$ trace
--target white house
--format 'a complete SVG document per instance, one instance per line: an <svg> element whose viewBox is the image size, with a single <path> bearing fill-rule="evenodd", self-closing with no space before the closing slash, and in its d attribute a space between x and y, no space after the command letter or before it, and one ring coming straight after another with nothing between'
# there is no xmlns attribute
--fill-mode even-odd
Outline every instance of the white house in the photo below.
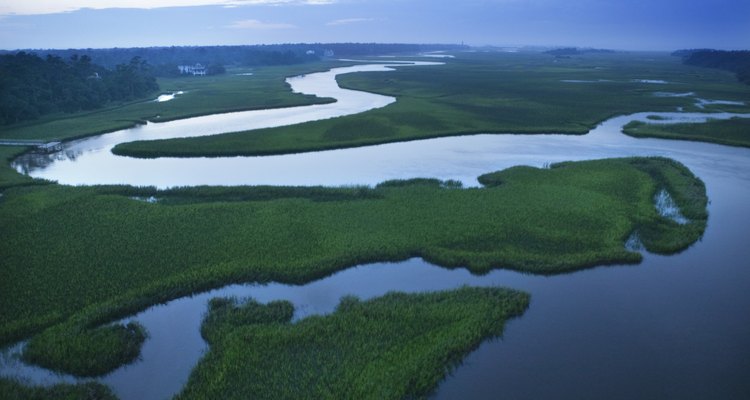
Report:
<svg viewBox="0 0 750 400"><path fill-rule="evenodd" d="M194 64L196 65L179 65L178 68L181 74L191 75L196 76L206 76L206 68L199 63Z"/></svg>

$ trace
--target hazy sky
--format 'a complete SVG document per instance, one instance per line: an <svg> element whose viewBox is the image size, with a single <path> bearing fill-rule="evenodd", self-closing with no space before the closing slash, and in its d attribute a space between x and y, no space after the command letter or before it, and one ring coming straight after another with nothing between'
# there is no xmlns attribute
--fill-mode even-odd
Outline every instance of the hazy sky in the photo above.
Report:
<svg viewBox="0 0 750 400"><path fill-rule="evenodd" d="M0 48L68 48L236 44L266 44L292 42L365 42L464 43L474 45L565 45L625 49L666 50L707 47L729 49L750 49L750 0L407 0L60 0L0 0Z"/></svg>

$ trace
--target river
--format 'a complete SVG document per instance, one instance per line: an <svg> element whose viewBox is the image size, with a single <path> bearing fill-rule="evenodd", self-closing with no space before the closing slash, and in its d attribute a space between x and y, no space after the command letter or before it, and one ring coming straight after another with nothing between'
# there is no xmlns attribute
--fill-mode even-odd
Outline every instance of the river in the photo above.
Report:
<svg viewBox="0 0 750 400"><path fill-rule="evenodd" d="M609 119L585 135L471 135L284 156L144 160L113 156L109 150L117 143L141 139L193 136L291 123L355 113L392 103L393 98L337 88L334 75L361 70L386 71L384 64L343 68L288 80L295 91L339 99L331 104L226 114L142 126L67 144L62 153L24 157L13 162L16 168L33 176L71 184L119 183L165 187L205 184L343 185L376 183L393 178L430 177L459 180L474 187L480 174L519 164L541 166L551 162L637 155L671 157L685 164L706 183L709 199L709 223L703 239L681 254L666 256L647 254L640 265L600 267L570 274L544 277L499 270L477 277L462 269L445 270L415 258L399 263L361 265L306 285L235 285L153 307L129 319L139 320L150 331L140 360L101 379L124 399L166 399L179 390L206 347L197 330L208 299L218 295L252 296L263 302L278 299L291 300L297 308L295 318L332 311L340 296L354 294L367 299L394 290L411 292L455 288L463 285L511 287L532 293L532 304L524 315L508 323L503 339L485 342L436 389L435 398L564 398L587 399L616 398L750 398L750 252L750 149L691 142L631 138L620 133L623 124L652 114L676 120L705 120L706 114L644 113ZM19 364L14 357L18 346L0 356L0 374L20 376L41 384L74 379ZM712 118L727 118L731 114L711 114Z"/></svg>

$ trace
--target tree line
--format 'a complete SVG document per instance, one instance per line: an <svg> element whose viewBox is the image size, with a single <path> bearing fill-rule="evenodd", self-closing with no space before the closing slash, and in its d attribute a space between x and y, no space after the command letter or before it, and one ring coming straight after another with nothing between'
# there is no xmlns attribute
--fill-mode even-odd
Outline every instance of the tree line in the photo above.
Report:
<svg viewBox="0 0 750 400"><path fill-rule="evenodd" d="M707 49L695 49L691 50L680 50L673 53L674 56L682 57L683 63L689 65L726 70L735 73L739 81L750 85L750 51L746 50L738 51L727 51Z"/></svg>
<svg viewBox="0 0 750 400"><path fill-rule="evenodd" d="M38 118L43 115L59 112L69 113L100 108L111 102L126 101L141 98L159 89L151 67L146 61L137 56L124 63L108 68L93 63L89 56L74 54L67 59L54 55L48 55L44 58L32 53L20 52L13 54L0 55L0 124L5 125Z"/></svg>
<svg viewBox="0 0 750 400"><path fill-rule="evenodd" d="M199 63L206 67L207 75L225 73L225 66L264 66L297 64L319 60L328 57L345 57L390 54L410 54L441 50L461 50L467 46L434 44L315 43L311 44L292 44L237 46L203 46L91 49L40 50L32 51L0 51L0 126L38 118L44 115L57 112L73 112L96 109L113 102L137 99L157 90L156 76L175 76L181 74L177 65L194 65Z"/></svg>
<svg viewBox="0 0 750 400"><path fill-rule="evenodd" d="M117 65L127 63L135 56L147 60L153 67L154 74L158 76L171 76L179 74L177 65L194 65L198 62L207 68L207 73L221 73L223 66L238 66L249 67L297 64L319 60L326 57L345 57L390 54L418 53L429 51L462 49L467 47L457 45L354 43L320 43L304 44L293 44L218 46L179 46L136 48L84 49L66 49L32 50L40 55L50 55L68 59L75 55L86 56L93 62L106 68L113 68Z"/></svg>

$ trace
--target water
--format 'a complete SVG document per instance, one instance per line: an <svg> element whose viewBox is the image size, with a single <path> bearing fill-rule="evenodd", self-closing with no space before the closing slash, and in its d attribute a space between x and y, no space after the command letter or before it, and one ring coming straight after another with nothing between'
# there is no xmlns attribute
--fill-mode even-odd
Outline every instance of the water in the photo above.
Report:
<svg viewBox="0 0 750 400"><path fill-rule="evenodd" d="M661 189L655 196L655 202L656 208L660 216L670 219L682 225L686 224L690 221L683 216L678 206L670 195L665 189Z"/></svg>
<svg viewBox="0 0 750 400"><path fill-rule="evenodd" d="M610 119L586 135L478 135L391 144L354 149L269 157L138 160L112 156L107 149L121 141L172 134L195 135L260 121L293 120L293 115L270 117L264 111L214 116L141 127L71 144L62 156L19 159L15 166L35 176L76 184L105 183L168 186L203 184L290 184L311 185L372 184L388 179L418 177L456 179L473 186L479 174L519 164L543 166L551 162L637 155L668 156L684 163L705 182L710 200L708 228L702 240L684 252L670 257L647 254L641 265L601 267L566 275L542 277L501 270L477 277L462 269L446 270L417 259L391 264L374 264L352 268L307 285L233 285L216 291L155 306L131 318L144 324L151 335L143 347L142 359L103 378L124 399L166 399L181 388L195 363L207 348L197 331L209 298L220 295L251 296L263 302L278 299L291 300L297 308L296 318L332 311L342 295L354 294L367 299L394 290L412 292L449 289L464 285L505 286L532 293L532 305L522 317L509 322L503 339L485 342L437 390L435 398L573 398L577 399L624 398L750 398L750 267L750 248L746 243L750 233L750 150L703 143L630 138L620 133L621 126L633 119L645 120L649 114L669 118L669 122L706 120L706 114L644 113ZM33 382L50 383L75 379L19 364L12 356L16 347L0 358L0 374L21 376ZM292 82L295 89L313 93L316 85L339 98L338 106L347 107L329 78L312 74ZM386 105L393 99L367 96L358 105ZM307 106L308 118L320 117L317 106ZM711 114L710 118L727 118L733 114ZM114 169L120 162L132 172Z"/></svg>
<svg viewBox="0 0 750 400"><path fill-rule="evenodd" d="M159 95L154 101L157 102L165 102L173 100L177 95L181 95L185 93L182 91L177 91L177 92Z"/></svg>

